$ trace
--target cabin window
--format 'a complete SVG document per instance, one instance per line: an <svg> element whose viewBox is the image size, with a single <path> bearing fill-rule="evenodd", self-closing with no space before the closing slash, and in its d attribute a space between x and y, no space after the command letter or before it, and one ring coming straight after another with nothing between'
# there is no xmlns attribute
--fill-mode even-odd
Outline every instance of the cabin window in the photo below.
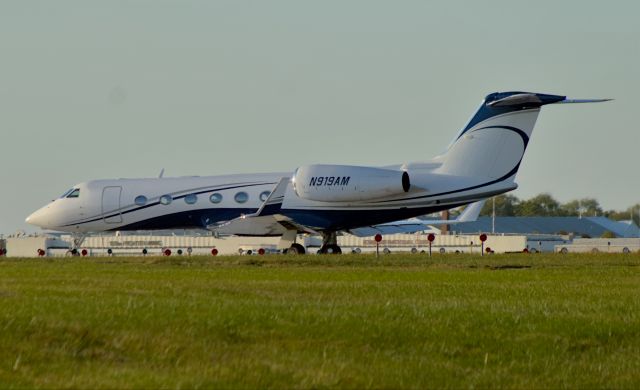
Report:
<svg viewBox="0 0 640 390"><path fill-rule="evenodd" d="M267 199L271 193L270 191L264 191L259 195L259 199L263 202L267 200Z"/></svg>
<svg viewBox="0 0 640 390"><path fill-rule="evenodd" d="M159 200L161 204L165 205L169 205L172 201L173 200L172 196L167 194L168 195L165 195L161 196Z"/></svg>
<svg viewBox="0 0 640 390"><path fill-rule="evenodd" d="M211 202L212 203L216 204L221 202L223 198L223 196L219 193L212 193L209 198Z"/></svg>
<svg viewBox="0 0 640 390"><path fill-rule="evenodd" d="M80 189L74 189L65 197L70 198L78 198L80 194Z"/></svg>
<svg viewBox="0 0 640 390"><path fill-rule="evenodd" d="M249 197L247 193L245 192L238 192L234 197L235 201L238 203L246 203Z"/></svg>
<svg viewBox="0 0 640 390"><path fill-rule="evenodd" d="M138 195L134 200L134 202L136 205L143 206L147 203L147 198L143 195Z"/></svg>
<svg viewBox="0 0 640 390"><path fill-rule="evenodd" d="M195 194L187 194L184 199L185 203L190 204L195 204L197 201L197 195Z"/></svg>

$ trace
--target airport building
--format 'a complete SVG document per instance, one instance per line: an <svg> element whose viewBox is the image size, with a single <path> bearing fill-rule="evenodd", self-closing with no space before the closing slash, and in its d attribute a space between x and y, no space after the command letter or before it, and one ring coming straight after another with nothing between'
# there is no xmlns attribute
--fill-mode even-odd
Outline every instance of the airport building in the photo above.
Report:
<svg viewBox="0 0 640 390"><path fill-rule="evenodd" d="M494 232L498 234L541 234L564 235L586 238L597 238L611 232L616 238L635 238L640 237L640 228L631 221L614 221L604 217L496 217L495 221L490 217L480 217L477 221L456 225L451 228L462 234L468 234L480 232Z"/></svg>
<svg viewBox="0 0 640 390"><path fill-rule="evenodd" d="M198 235L192 234L101 234L86 237L78 250L79 254L85 256L126 256L167 255L177 256L200 255L266 254L281 253L278 249L279 237L246 237L234 236L218 238L207 234ZM433 241L429 241L429 235L422 232L410 234L392 234L384 235L379 243L375 241L375 237L358 237L347 233L337 237L338 243L344 253L372 253L378 250L380 254L395 253L435 253L439 254L454 253L478 253L490 251L496 253L521 252L526 249L532 251L553 251L555 245L570 243L561 237L545 235L486 235L486 242L481 242L479 234L436 234ZM71 247L72 237L68 235L45 235L33 236L7 237L7 257L67 256ZM296 241L306 247L307 253L316 254L323 243L320 237L305 235L299 235Z"/></svg>
<svg viewBox="0 0 640 390"><path fill-rule="evenodd" d="M343 253L365 253L369 252L392 253L402 252L415 253L428 253L430 248L433 253L478 253L488 249L495 253L532 252L635 252L640 250L640 229L630 221L613 221L603 217L496 217L495 221L489 217L482 217L475 221L451 226L452 231L434 229L427 231L409 234L384 234L381 242L377 244L373 237L359 237L344 233L336 237ZM209 231L183 231L111 232L87 236L78 249L79 253L87 256L160 255L199 255L264 254L278 253L279 237L244 237L238 236L214 237ZM10 257L67 256L73 240L70 235L62 234L27 235L19 233L0 240L0 254ZM315 254L323 243L320 237L299 234L297 241L305 247L308 253ZM428 232L436 232L434 241L428 242ZM481 244L479 236L483 233L487 234L487 241ZM608 232L618 238L599 238Z"/></svg>
<svg viewBox="0 0 640 390"><path fill-rule="evenodd" d="M640 238L615 238L611 239L601 238L595 238L591 239L583 238L577 238L569 243L556 245L553 250L557 253L565 254L568 253L623 253L627 254L631 253L640 252Z"/></svg>

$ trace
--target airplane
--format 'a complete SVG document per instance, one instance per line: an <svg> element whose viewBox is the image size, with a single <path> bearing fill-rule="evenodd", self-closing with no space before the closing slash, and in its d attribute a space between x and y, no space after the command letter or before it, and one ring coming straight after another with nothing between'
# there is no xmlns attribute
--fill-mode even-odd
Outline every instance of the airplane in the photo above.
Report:
<svg viewBox="0 0 640 390"><path fill-rule="evenodd" d="M72 233L76 248L89 232L196 228L209 230L218 235L281 236L279 247L288 253L303 254L306 248L294 241L299 233L321 234L324 241L319 253L342 253L336 238L339 232L360 232L397 221L463 206L517 189L515 179L542 106L552 104L602 102L612 99L569 99L565 96L527 92L495 92L486 96L473 116L458 133L443 154L427 161L410 162L383 167L315 164L300 166L292 172L196 177L163 177L135 179L93 180L75 185L60 197L28 216L25 222L47 229Z"/></svg>

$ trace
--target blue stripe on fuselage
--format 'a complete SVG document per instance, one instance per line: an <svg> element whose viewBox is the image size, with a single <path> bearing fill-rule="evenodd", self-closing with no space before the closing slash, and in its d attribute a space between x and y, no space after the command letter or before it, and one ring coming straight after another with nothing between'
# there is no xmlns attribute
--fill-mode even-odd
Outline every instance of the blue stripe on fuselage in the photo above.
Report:
<svg viewBox="0 0 640 390"><path fill-rule="evenodd" d="M249 214L254 212L258 209L252 208L211 208L207 209L199 209L166 214L110 229L120 231L167 229L204 229L206 226L236 218L244 214Z"/></svg>
<svg viewBox="0 0 640 390"><path fill-rule="evenodd" d="M114 217L127 214L151 207L160 205L159 201L158 201L124 211L115 212L108 215L101 215L84 221L66 224L64 227L80 225ZM273 182L263 182L261 183L246 184L223 187L216 187L194 192L188 192L191 190L184 190L179 192L186 192L186 193L172 198L174 201L185 197L188 195L193 194L198 195L206 193L241 188L258 186L272 184L276 184ZM126 206L120 209L122 210L133 206Z"/></svg>

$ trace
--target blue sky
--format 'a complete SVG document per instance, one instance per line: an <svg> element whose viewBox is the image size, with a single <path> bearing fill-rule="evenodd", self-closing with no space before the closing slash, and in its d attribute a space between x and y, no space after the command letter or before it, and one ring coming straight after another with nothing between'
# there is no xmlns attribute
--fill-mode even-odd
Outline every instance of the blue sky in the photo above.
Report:
<svg viewBox="0 0 640 390"><path fill-rule="evenodd" d="M521 187L514 194L523 198L548 191L561 201L587 196L597 198L605 208L625 208L640 201L638 113L637 92L640 88L640 3L632 1L441 2L427 1L28 1L0 2L0 184L0 233L35 229L23 223L27 215L78 182L96 178L153 177L164 167L169 176L292 170L307 163L337 163L378 165L428 159L442 152L488 92L507 90L525 90L581 97L609 97L617 100L603 104L544 107L517 180Z"/></svg>

